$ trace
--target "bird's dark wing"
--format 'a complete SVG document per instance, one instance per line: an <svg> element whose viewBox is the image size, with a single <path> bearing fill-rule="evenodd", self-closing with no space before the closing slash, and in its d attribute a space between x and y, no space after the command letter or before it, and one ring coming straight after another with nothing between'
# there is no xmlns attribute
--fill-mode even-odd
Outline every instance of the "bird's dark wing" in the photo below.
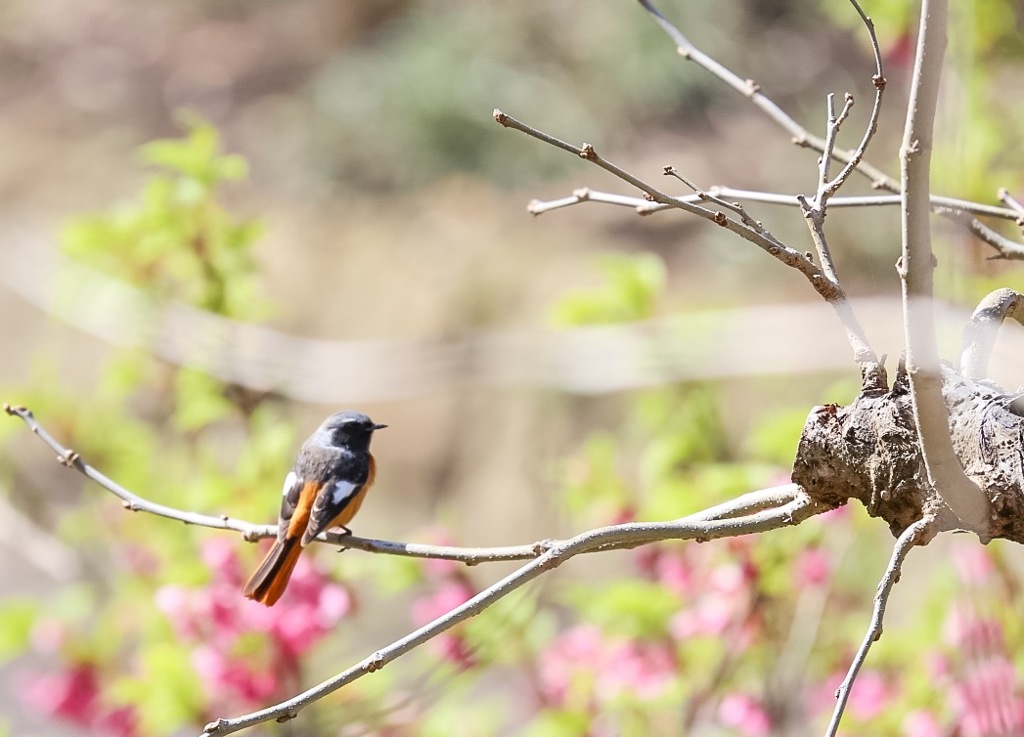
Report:
<svg viewBox="0 0 1024 737"><path fill-rule="evenodd" d="M279 516L279 523L278 539L284 540L294 513L299 504L301 493L305 485L305 481L297 476L294 470L286 476L282 490L282 499Z"/></svg>
<svg viewBox="0 0 1024 737"><path fill-rule="evenodd" d="M368 454L348 454L340 459L333 472L321 487L314 501L306 531L301 542L304 546L315 537L335 524L337 519L358 496L368 479L369 471Z"/></svg>

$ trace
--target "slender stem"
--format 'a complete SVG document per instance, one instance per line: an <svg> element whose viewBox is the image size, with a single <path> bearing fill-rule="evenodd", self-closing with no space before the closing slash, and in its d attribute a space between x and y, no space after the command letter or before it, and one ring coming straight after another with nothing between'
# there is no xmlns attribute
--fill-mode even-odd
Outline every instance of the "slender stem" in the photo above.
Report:
<svg viewBox="0 0 1024 737"><path fill-rule="evenodd" d="M62 464L79 472L122 500L122 506L131 511L144 512L192 525L238 532L249 542L277 536L277 525L259 525L225 516L204 515L155 503L125 488L84 461L79 454L61 444L39 424L30 409L3 404L7 414L21 418L34 433L55 452ZM522 545L487 547L464 547L421 544L362 538L329 531L316 538L317 542L376 553L408 557L451 560L469 565L494 562L536 559L565 540L544 540ZM750 492L694 515L690 519L722 520L745 515L792 502L801 492L797 485L792 483Z"/></svg>
<svg viewBox="0 0 1024 737"><path fill-rule="evenodd" d="M552 548L451 611L372 654L357 664L292 698L270 707L234 718L217 720L206 725L202 737L218 737L270 720L285 721L295 717L300 710L344 686L383 667L397 658L470 617L474 616L527 583L579 554L599 550L634 547L642 543L673 539L705 540L755 533L797 524L811 515L823 512L824 508L801 493L788 503L740 517L721 520L704 520L699 515L662 523L633 523L602 528L583 533Z"/></svg>
<svg viewBox="0 0 1024 737"><path fill-rule="evenodd" d="M549 201L533 200L528 204L528 211L534 215L587 202L597 202L635 208L642 214L650 214L675 208L670 205L663 205L640 197L608 193L586 188L576 189L572 196ZM716 185L706 190L706 195L801 208L800 195L767 192ZM932 209L957 213L965 219L965 226L969 227L967 212L1013 220L1019 217L1014 210L938 196L931 196ZM828 202L830 208L846 208L892 206L901 206L902 194L880 194L878 195L840 196L831 197ZM698 194L678 196L677 201L696 203L704 199ZM1018 249L1024 257L1024 247L1000 236L1008 243L1010 249Z"/></svg>
<svg viewBox="0 0 1024 737"><path fill-rule="evenodd" d="M837 702L825 737L835 737L849 697L850 692L873 643L879 639L882 633L885 610L893 587L899 579L902 565L911 548L920 544L925 544L935 533L935 519L927 517L914 523L899 536L893 550L889 563L876 591L870 625L845 677L836 693Z"/></svg>
<svg viewBox="0 0 1024 737"><path fill-rule="evenodd" d="M742 78L699 50L647 0L639 0L641 6L645 8L674 43L680 56L693 62L745 96L774 122L789 133L795 145L825 152L825 140L811 134L763 93L755 81ZM870 179L874 187L897 193L901 191L899 182L863 159L864 142L855 152L835 147L831 156ZM972 217L941 210L936 210L942 215L969 225L968 230L996 250L1000 259L1024 259L1024 247L1002 238ZM853 3L871 33L876 62L880 58L872 22L857 3ZM873 81L877 90L886 83L880 73ZM876 110L873 110L873 121L868 130L872 132L877 123Z"/></svg>
<svg viewBox="0 0 1024 737"><path fill-rule="evenodd" d="M906 360L922 453L930 482L964 527L988 540L988 502L977 486L966 476L954 451L948 428L948 412L943 394L932 303L934 258L932 251L929 214L930 168L934 122L946 41L948 0L923 0L916 58L901 155L902 189L904 200L902 211L903 251L899 267L902 284L907 353Z"/></svg>

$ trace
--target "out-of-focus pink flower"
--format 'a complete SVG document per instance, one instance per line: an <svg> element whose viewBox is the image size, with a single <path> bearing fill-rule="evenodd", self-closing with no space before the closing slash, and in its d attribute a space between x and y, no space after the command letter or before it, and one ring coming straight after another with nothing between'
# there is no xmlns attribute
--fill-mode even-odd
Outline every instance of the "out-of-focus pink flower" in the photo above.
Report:
<svg viewBox="0 0 1024 737"><path fill-rule="evenodd" d="M217 579L229 581L234 584L241 585L244 576L237 551L237 542L225 536L215 536L203 541L200 551L202 559L209 570L213 571Z"/></svg>
<svg viewBox="0 0 1024 737"><path fill-rule="evenodd" d="M889 690L881 674L876 671L862 670L854 683L849 695L848 707L851 714L862 720L870 720L884 711L889 697Z"/></svg>
<svg viewBox="0 0 1024 737"><path fill-rule="evenodd" d="M948 731L942 728L935 716L931 712L924 710L916 710L906 715L900 727L904 737L944 737Z"/></svg>
<svg viewBox="0 0 1024 737"><path fill-rule="evenodd" d="M690 606L678 612L669 623L669 630L674 638L681 641L694 637L719 636L728 630L730 626L745 607L745 603L733 597L718 595L706 595Z"/></svg>
<svg viewBox="0 0 1024 737"><path fill-rule="evenodd" d="M796 579L798 586L818 586L828 582L832 569L831 555L823 549L815 547L806 549L800 553L795 564Z"/></svg>
<svg viewBox="0 0 1024 737"><path fill-rule="evenodd" d="M246 661L230 657L215 648L200 645L193 650L192 657L193 669L198 673L208 695L214 701L239 698L249 702L259 703L273 696L278 687L276 671L272 668L252 669Z"/></svg>
<svg viewBox="0 0 1024 737"><path fill-rule="evenodd" d="M752 696L740 693L725 695L719 706L718 712L719 718L724 726L737 729L747 737L760 737L771 733L771 719L760 701Z"/></svg>
<svg viewBox="0 0 1024 737"><path fill-rule="evenodd" d="M951 690L954 705L961 718L961 729L964 737L981 737L987 735L1015 735L1024 733L1024 713L1022 709L1022 701L1016 693L1017 678L1014 666L1005 656L996 655L972 662L961 679Z"/></svg>
<svg viewBox="0 0 1024 737"><path fill-rule="evenodd" d="M472 649L461 634L449 632L442 633L430 641L428 646L440 659L453 664L461 670L467 670L473 667L477 662Z"/></svg>
<svg viewBox="0 0 1024 737"><path fill-rule="evenodd" d="M42 652L53 653L58 651L65 643L68 637L67 627L60 621L47 617L42 617L33 625L30 636L33 648Z"/></svg>
<svg viewBox="0 0 1024 737"><path fill-rule="evenodd" d="M925 655L925 660L926 670L933 679L939 680L948 678L950 674L950 664L947 657L941 653L936 652L932 652Z"/></svg>
<svg viewBox="0 0 1024 737"><path fill-rule="evenodd" d="M643 643L605 638L595 626L583 625L571 629L559 636L542 654L539 665L540 680L543 691L554 702L564 702L577 683L587 685L594 699L601 701L613 699L623 694L629 694L642 699L652 699L664 694L676 677L676 662L670 647L660 643Z"/></svg>
<svg viewBox="0 0 1024 737"><path fill-rule="evenodd" d="M748 582L747 572L742 564L732 562L717 566L713 569L709 578L709 582L714 589L724 594L734 594L743 590Z"/></svg>
<svg viewBox="0 0 1024 737"><path fill-rule="evenodd" d="M834 524L841 524L847 521L851 513L851 507L848 503L828 511L816 516L816 521Z"/></svg>
<svg viewBox="0 0 1024 737"><path fill-rule="evenodd" d="M99 691L95 668L89 664L76 664L66 671L56 674L40 676L30 681L23 693L24 700L35 708L45 713L78 724L85 725L90 724L95 715Z"/></svg>
<svg viewBox="0 0 1024 737"><path fill-rule="evenodd" d="M597 684L598 695L613 698L622 692L629 692L643 699L652 699L664 694L676 676L676 661L667 646L650 643L622 642L609 647L603 659L606 665L604 672L598 675Z"/></svg>
<svg viewBox="0 0 1024 737"><path fill-rule="evenodd" d="M22 695L26 702L38 710L51 716L88 729L95 734L114 735L118 737L132 737L136 734L137 716L132 707L107 708L101 701L98 675L94 664L80 663L61 673L36 677L23 689Z"/></svg>
<svg viewBox="0 0 1024 737"><path fill-rule="evenodd" d="M316 568L310 557L299 558L285 595L272 609L246 599L240 593L242 569L236 546L217 537L202 549L203 558L213 575L211 581L203 588L164 586L155 595L156 606L172 623L179 638L192 647L192 663L210 695L219 701L239 701L244 704L259 703L274 695L279 686L278 673L294 673L298 658L310 650L346 616L354 610L354 600L348 588L330 580ZM271 657L257 660L239 658L234 650L240 638L253 633L265 635L271 646Z"/></svg>
<svg viewBox="0 0 1024 737"><path fill-rule="evenodd" d="M411 608L411 618L416 626L423 626L450 612L470 599L476 592L468 581L460 575L442 580L434 591L413 601ZM454 664L465 671L476 663L472 650L461 633L449 631L442 634L430 641L429 647L439 658Z"/></svg>
<svg viewBox="0 0 1024 737"><path fill-rule="evenodd" d="M946 619L943 628L943 637L949 645L959 649L970 650L974 652L991 652L1004 650L1004 641L1002 625L996 620L979 616L973 612L961 607L953 610Z"/></svg>
<svg viewBox="0 0 1024 737"><path fill-rule="evenodd" d="M412 620L417 626L422 626L444 615L469 600L476 593L469 583L461 579L451 579L440 584L436 590L429 595L417 598L411 605Z"/></svg>
<svg viewBox="0 0 1024 737"><path fill-rule="evenodd" d="M133 737L137 734L138 726L138 715L133 707L125 706L101 713L94 721L93 726L96 732L113 735L117 737Z"/></svg>
<svg viewBox="0 0 1024 737"><path fill-rule="evenodd" d="M952 558L958 574L961 580L972 585L983 585L991 578L995 571L995 565L990 552L976 542L966 544L958 544L954 546Z"/></svg>
<svg viewBox="0 0 1024 737"><path fill-rule="evenodd" d="M557 702L564 702L573 684L582 675L590 678L604 667L604 645L601 633L595 626L581 625L571 629L557 637L541 655L539 662L539 678L541 687L548 697Z"/></svg>

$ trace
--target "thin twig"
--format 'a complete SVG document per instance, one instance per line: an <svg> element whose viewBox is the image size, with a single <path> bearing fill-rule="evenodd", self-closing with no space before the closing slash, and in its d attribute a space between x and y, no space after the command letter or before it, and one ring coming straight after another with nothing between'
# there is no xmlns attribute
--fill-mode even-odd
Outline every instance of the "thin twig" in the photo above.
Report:
<svg viewBox="0 0 1024 737"><path fill-rule="evenodd" d="M596 202L634 208L641 214L651 214L675 208L638 197L603 192L587 188L575 190L573 196L548 201L534 200L528 204L528 212L535 215L587 202ZM955 213L964 218L964 226L970 227L968 212L1013 220L1019 217L1015 210L933 195L930 200L934 211ZM711 196L793 207L801 207L799 195L767 192L715 185L708 188L705 193ZM902 202L902 194L880 194L878 195L834 196L828 200L829 208L846 208L892 206L899 206ZM1024 258L1024 247L998 235L1005 243L999 247L1019 250ZM699 194L679 196L676 200L694 203L703 200Z"/></svg>
<svg viewBox="0 0 1024 737"><path fill-rule="evenodd" d="M690 201L668 195L652 185L643 181L600 156L590 143L577 147L553 137L496 109L493 114L495 121L505 127L520 131L531 137L570 152L600 167L639 189L653 201L691 213L725 228L754 244L786 265L798 269L825 299L830 301L838 296L833 285L825 277L816 264L802 253L787 246L773 236L765 234L745 224L727 217L724 212L701 207Z"/></svg>
<svg viewBox="0 0 1024 737"><path fill-rule="evenodd" d="M929 516L910 525L899 537L895 545L886 570L877 588L870 625L845 677L836 693L837 702L825 737L835 737L849 697L850 692L873 643L879 639L883 631L883 622L885 611L892 589L900 577L902 565L911 548L927 543L935 533L935 520Z"/></svg>
<svg viewBox="0 0 1024 737"><path fill-rule="evenodd" d="M903 247L898 269L901 276L906 340L906 362L922 454L929 481L964 528L976 532L984 541L988 540L988 498L966 475L954 450L950 435L948 410L943 395L932 302L934 261L931 242L929 211L930 170L934 122L946 41L948 0L923 0L914 71L903 141L900 151L903 204L902 213Z"/></svg>
<svg viewBox="0 0 1024 737"><path fill-rule="evenodd" d="M997 193L998 199L1009 207L1017 211L1019 214L1024 215L1024 205L1009 193L1008 190L1004 188L1000 188Z"/></svg>
<svg viewBox="0 0 1024 737"><path fill-rule="evenodd" d="M881 374L879 362L857 317L841 285L821 270L807 254L801 253L781 242L745 213L739 205L731 204L727 208L741 214L741 222L731 219L721 210L714 211L666 194L601 157L591 145L585 144L579 148L541 132L495 108L493 115L495 121L505 127L518 130L534 138L571 152L595 164L641 190L651 201L692 213L723 227L757 246L786 265L796 269L804 275L818 294L832 307L844 328L856 361L866 382L876 382ZM708 201L709 197L702 198L699 192L696 198Z"/></svg>
<svg viewBox="0 0 1024 737"><path fill-rule="evenodd" d="M794 144L822 153L825 149L825 141L809 132L763 93L755 81L742 78L699 50L669 21L654 6L649 0L638 0L675 44L678 55L695 63L747 98L774 122L789 133ZM858 150L850 151L837 147L832 151L832 156L870 179L873 187L900 194L900 183L862 158L857 156ZM966 219L959 217L951 218L966 225L971 233L978 237L997 251L996 258L1024 260L1024 247L1002 238L971 216ZM860 7L856 5L858 12L873 34L873 24ZM978 211L974 208L964 208L953 205L948 201L944 205L959 209ZM875 81L877 91L879 82L884 85L884 78L878 77ZM951 213L936 209L940 215L951 217ZM873 51L878 55L877 42L873 42ZM998 216L1007 217L1002 210Z"/></svg>
<svg viewBox="0 0 1024 737"><path fill-rule="evenodd" d="M122 506L130 511L144 512L192 525L238 532L249 542L277 536L277 525L260 525L224 516L204 515L158 504L144 498L120 485L84 461L78 453L62 445L39 424L31 411L24 407L14 407L5 403L4 408L7 414L18 417L57 454L58 461L82 474L122 500ZM523 545L487 547L463 547L421 544L362 538L329 531L316 538L316 542L375 553L408 557L450 560L470 565L483 563L534 559L565 540L543 540ZM694 517L707 521L722 520L745 515L792 502L800 492L799 486L792 483L750 492L708 509Z"/></svg>
<svg viewBox="0 0 1024 737"><path fill-rule="evenodd" d="M219 719L207 725L202 737L218 737L270 720L285 721L295 717L299 711L329 694L367 674L378 670L402 655L465 620L480 613L494 603L542 574L559 566L576 555L590 551L634 547L640 544L672 539L708 540L717 538L751 534L797 524L810 516L826 510L801 492L795 499L782 506L763 510L740 518L711 521L690 517L671 522L651 523L631 523L588 531L557 545L441 617L383 648L348 669L292 698L265 709L230 719Z"/></svg>
<svg viewBox="0 0 1024 737"><path fill-rule="evenodd" d="M965 378L976 380L984 379L987 375L988 365L995 343L999 329L1008 317L1024 325L1024 294L1008 288L1002 288L991 292L978 305L964 329L960 359L960 371Z"/></svg>

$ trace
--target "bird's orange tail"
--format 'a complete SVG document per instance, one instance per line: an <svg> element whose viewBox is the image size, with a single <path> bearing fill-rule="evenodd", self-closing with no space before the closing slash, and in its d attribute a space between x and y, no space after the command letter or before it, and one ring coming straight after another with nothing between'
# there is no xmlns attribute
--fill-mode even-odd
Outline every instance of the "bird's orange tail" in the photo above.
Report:
<svg viewBox="0 0 1024 737"><path fill-rule="evenodd" d="M244 595L269 607L278 601L286 587L302 549L299 538L293 537L283 541L276 540L258 568L248 580L243 589Z"/></svg>

